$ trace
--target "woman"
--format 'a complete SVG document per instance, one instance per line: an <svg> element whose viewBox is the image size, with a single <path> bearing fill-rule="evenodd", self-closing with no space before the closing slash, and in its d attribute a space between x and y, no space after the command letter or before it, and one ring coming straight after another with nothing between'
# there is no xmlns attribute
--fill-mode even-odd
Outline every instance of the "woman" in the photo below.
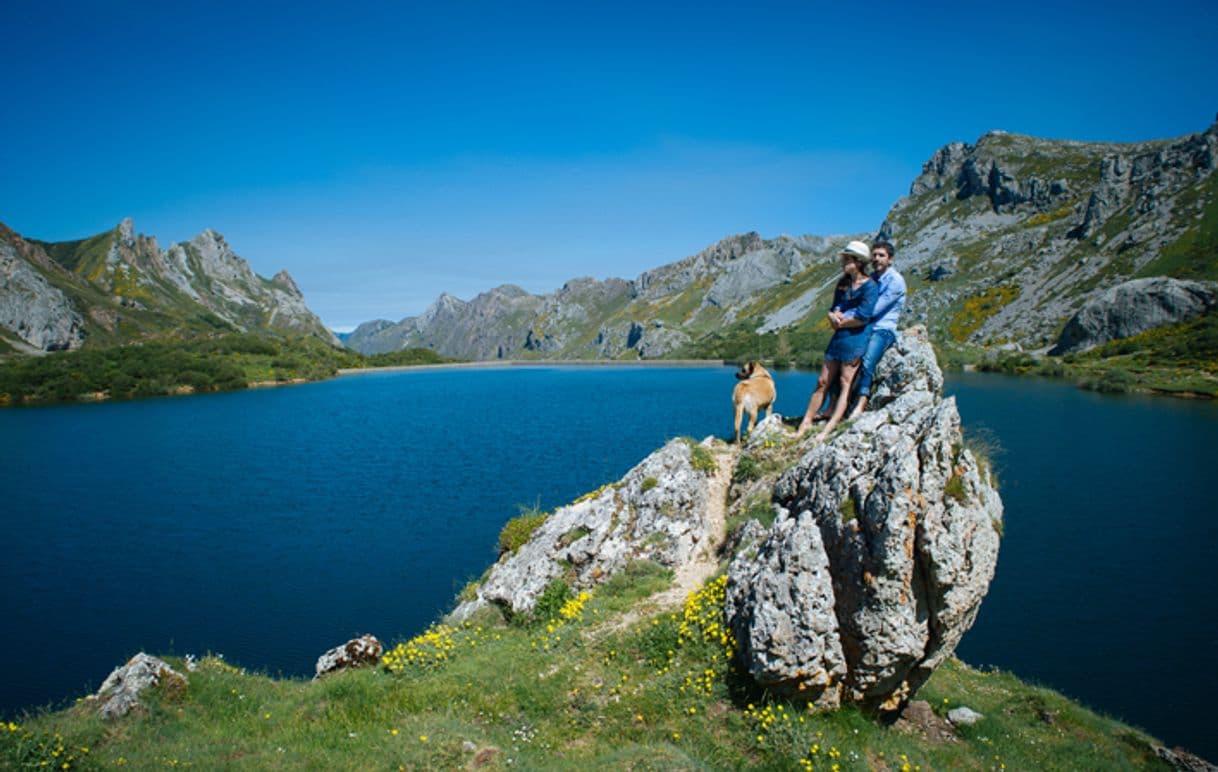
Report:
<svg viewBox="0 0 1218 772"><path fill-rule="evenodd" d="M841 253L842 277L836 286L833 304L828 314L829 324L835 331L825 352L824 361L817 385L796 435L802 437L811 427L817 410L823 403L827 390L835 381L839 382L838 395L828 422L816 438L817 442L823 441L840 421L846 410L852 383L868 341L871 327L871 318L878 294L878 287L868 274L870 250L864 242L851 241Z"/></svg>

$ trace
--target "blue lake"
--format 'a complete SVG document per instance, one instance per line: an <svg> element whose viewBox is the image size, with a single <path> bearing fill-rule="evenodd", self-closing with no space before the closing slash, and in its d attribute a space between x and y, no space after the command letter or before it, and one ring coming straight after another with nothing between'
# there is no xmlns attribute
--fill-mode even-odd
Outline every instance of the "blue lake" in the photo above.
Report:
<svg viewBox="0 0 1218 772"><path fill-rule="evenodd" d="M292 676L308 675L321 652L365 631L388 641L415 634L451 606L454 595L493 560L498 529L524 505L551 509L618 477L668 438L731 434L731 368L531 367L366 374L287 388L134 402L0 411L0 657L11 664L0 688L0 715L10 718L31 707L62 703L96 688L110 670L138 650L175 654L219 652L239 666ZM992 436L1007 520L997 576L974 628L957 651L970 664L997 666L1054 688L1210 758L1218 757L1204 708L1218 681L1208 659L1218 648L1218 510L1210 493L1213 445L1218 441L1218 405L1164 399L1101 396L1050 381L967 374L949 377L948 392L957 396L966 431ZM778 374L779 413L801 413L815 380L810 373Z"/></svg>

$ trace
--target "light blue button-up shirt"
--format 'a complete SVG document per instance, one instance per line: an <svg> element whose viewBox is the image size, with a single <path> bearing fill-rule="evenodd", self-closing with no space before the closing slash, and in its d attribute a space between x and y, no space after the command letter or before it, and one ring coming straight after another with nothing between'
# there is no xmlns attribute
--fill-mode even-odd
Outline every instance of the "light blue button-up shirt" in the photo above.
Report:
<svg viewBox="0 0 1218 772"><path fill-rule="evenodd" d="M874 329L885 329L895 332L897 327L897 323L904 306L906 297L906 282L899 272L890 267L880 276L871 276L879 285L878 297L871 318Z"/></svg>

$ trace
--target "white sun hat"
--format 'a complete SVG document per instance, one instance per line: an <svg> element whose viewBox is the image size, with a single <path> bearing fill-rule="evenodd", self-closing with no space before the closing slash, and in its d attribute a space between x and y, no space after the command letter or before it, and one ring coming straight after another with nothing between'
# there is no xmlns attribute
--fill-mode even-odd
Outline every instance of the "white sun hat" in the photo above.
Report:
<svg viewBox="0 0 1218 772"><path fill-rule="evenodd" d="M866 260L870 260L871 255L871 251L868 245L862 241L854 240L848 243L845 248L841 251L841 255L848 255Z"/></svg>

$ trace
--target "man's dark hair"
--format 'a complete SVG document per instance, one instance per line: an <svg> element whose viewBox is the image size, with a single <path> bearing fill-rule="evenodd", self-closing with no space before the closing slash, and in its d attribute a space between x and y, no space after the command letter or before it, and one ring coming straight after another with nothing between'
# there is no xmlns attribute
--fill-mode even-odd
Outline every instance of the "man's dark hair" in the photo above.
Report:
<svg viewBox="0 0 1218 772"><path fill-rule="evenodd" d="M889 257L895 257L895 249L891 243L886 241L881 240L874 243L871 248L874 250L877 249L884 249L887 253Z"/></svg>

